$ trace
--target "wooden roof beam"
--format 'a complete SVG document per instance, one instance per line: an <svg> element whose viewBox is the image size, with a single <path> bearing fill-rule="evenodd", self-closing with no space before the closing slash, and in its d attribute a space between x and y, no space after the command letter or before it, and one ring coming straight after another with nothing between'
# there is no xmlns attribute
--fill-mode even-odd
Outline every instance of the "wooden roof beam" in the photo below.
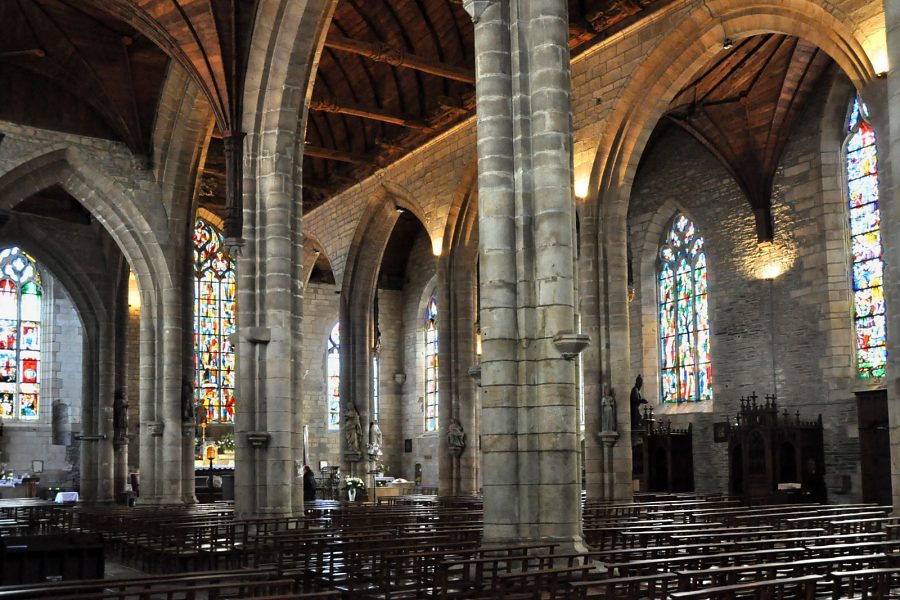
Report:
<svg viewBox="0 0 900 600"><path fill-rule="evenodd" d="M333 49L357 54L378 62L386 63L396 67L408 68L424 72L433 75L471 84L475 83L474 72L467 68L463 68L432 60L407 52L401 47L385 44L366 42L345 37L331 32L325 40L325 46Z"/></svg>
<svg viewBox="0 0 900 600"><path fill-rule="evenodd" d="M310 103L310 109L317 111L350 115L362 118L370 119L414 129L430 132L432 128L426 122L408 116L400 115L374 107L350 103L338 104L335 100L313 99Z"/></svg>
<svg viewBox="0 0 900 600"><path fill-rule="evenodd" d="M372 163L371 158L365 155L326 148L306 143L304 152L307 156L354 164L368 164Z"/></svg>

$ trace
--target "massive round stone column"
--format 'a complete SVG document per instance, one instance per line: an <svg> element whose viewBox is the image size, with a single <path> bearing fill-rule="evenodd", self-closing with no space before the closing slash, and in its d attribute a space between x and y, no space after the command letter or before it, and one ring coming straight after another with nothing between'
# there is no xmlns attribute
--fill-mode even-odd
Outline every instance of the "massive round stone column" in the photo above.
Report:
<svg viewBox="0 0 900 600"><path fill-rule="evenodd" d="M574 204L573 200L567 3L563 0L469 0L463 4L475 22L481 307L483 350L481 365L485 544L520 540L554 540L570 551L584 551L581 529L580 492L574 356L583 348L583 339L574 334Z"/></svg>
<svg viewBox="0 0 900 600"><path fill-rule="evenodd" d="M896 512L900 508L900 309L900 232L898 228L900 217L900 175L895 168L891 157L900 157L900 5L894 0L884 0L884 5L889 70L887 78L888 108L890 126L888 144L879 144L880 153L887 147L888 156L879 156L879 169L881 173L881 190L882 230L885 258L885 285L888 320L887 327L888 352L887 381L891 453L891 470L893 505Z"/></svg>

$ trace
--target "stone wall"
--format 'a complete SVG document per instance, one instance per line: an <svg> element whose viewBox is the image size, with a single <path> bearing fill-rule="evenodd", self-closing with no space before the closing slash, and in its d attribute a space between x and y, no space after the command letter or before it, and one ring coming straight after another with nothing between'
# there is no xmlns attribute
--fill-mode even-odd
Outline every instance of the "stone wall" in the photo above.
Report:
<svg viewBox="0 0 900 600"><path fill-rule="evenodd" d="M416 239L411 249L407 269L407 282L403 290L403 304L402 309L403 321L401 342L403 350L403 362L406 378L403 388L402 439L412 439L412 453L403 453L402 476L410 481L414 480L416 463L422 465L422 486L435 488L438 484L438 452L440 432L424 432L425 365L424 352L425 344L424 313L426 305L435 289L435 260L429 240L423 231ZM442 314L442 307L438 305L438 319Z"/></svg>
<svg viewBox="0 0 900 600"><path fill-rule="evenodd" d="M693 423L696 490L709 493L728 489L726 445L713 443L712 424L737 414L739 398L755 391L760 397L777 392L780 407L812 419L821 412L825 423L826 473L830 496L835 500L859 500L856 402L851 389L835 391L828 383L822 359L832 327L850 328L849 291L846 324L823 321L823 307L829 300L824 229L834 222L846 227L844 214L829 214L821 190L820 127L827 88L827 81L795 126L776 175L773 198L775 238L771 244L757 244L753 212L736 183L715 158L679 127L669 127L640 165L633 190L629 221L635 296L629 305L631 332L631 363L635 373L641 372L645 380L644 395L656 409L657 415L681 425ZM709 267L711 339L714 400L707 405L659 406L658 329L656 306L656 258L659 245L675 212L681 211L696 223L705 242ZM773 280L764 278L773 261L783 270ZM847 476L854 483L838 497ZM844 247L845 263L849 269L849 258Z"/></svg>
<svg viewBox="0 0 900 600"><path fill-rule="evenodd" d="M83 394L83 327L71 299L57 279L43 265L38 265L42 277L43 291L39 415L37 421L23 421L5 420L0 446L5 456L6 468L18 475L32 469L32 461L44 461L40 486L77 487L78 453L72 453L72 446L52 445L52 403L58 401L68 406L69 424L74 435L80 432ZM76 446L82 442L72 440L72 445Z"/></svg>
<svg viewBox="0 0 900 600"><path fill-rule="evenodd" d="M317 472L320 461L327 461L329 465L340 465L340 430L327 431L327 419L325 355L328 337L338 318L338 296L334 285L325 283L309 283L304 290L303 379L302 394L304 422L309 426L309 453L307 463Z"/></svg>

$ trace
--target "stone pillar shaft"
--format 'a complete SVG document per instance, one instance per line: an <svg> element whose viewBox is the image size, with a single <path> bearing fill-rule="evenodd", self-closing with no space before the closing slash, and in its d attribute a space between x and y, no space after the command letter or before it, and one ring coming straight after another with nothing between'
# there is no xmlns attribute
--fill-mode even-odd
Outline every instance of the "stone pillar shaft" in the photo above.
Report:
<svg viewBox="0 0 900 600"><path fill-rule="evenodd" d="M155 503L158 497L157 465L159 458L159 438L155 433L158 420L155 397L156 389L155 383L157 358L155 333L148 303L144 301L143 297L140 315L140 384L139 397L141 425L139 433L140 467L140 503Z"/></svg>
<svg viewBox="0 0 900 600"><path fill-rule="evenodd" d="M481 285L482 364L482 445L484 474L485 544L518 540L555 539L575 550L584 550L581 533L580 490L576 412L575 363L563 359L552 341L557 334L574 330L574 270L570 98L567 4L562 0L520 1L467 3L475 19L479 193L479 222Z"/></svg>
<svg viewBox="0 0 900 600"><path fill-rule="evenodd" d="M900 157L900 5L894 0L883 0L889 68L887 79L888 108L890 127L889 132L880 133L882 137L887 133L889 137L886 145L879 142L879 151L887 145L889 156L879 156L879 170L881 174L880 189L882 220L882 230L885 258L885 283L888 320L887 327L888 362L886 371L891 451L891 471L893 504L895 511L900 510L900 313L897 309L900 305L900 245L898 223L900 216L900 178L893 167L896 162L889 160L890 156ZM885 183L885 166L887 173L890 183Z"/></svg>

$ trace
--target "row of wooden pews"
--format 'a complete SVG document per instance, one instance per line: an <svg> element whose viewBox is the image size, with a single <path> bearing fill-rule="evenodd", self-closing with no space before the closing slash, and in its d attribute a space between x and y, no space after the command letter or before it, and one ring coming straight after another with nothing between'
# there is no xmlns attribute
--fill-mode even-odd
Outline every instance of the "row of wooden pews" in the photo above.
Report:
<svg viewBox="0 0 900 600"><path fill-rule="evenodd" d="M219 503L181 507L123 507L47 506L0 511L0 519L22 520L49 534L86 534L102 537L110 557L152 575L129 579L52 582L0 589L0 599L37 597L135 600L139 598L352 598L386 600L423 598L484 600L504 597L511 600L671 598L677 600L708 598L880 598L900 591L900 522L887 507L868 505L789 505L746 507L728 498L678 495L616 504L584 502L584 532L591 549L587 554L569 554L553 543L482 545L483 512L479 498L396 497L380 504L321 501L306 504L304 517L239 520L230 504Z"/></svg>

